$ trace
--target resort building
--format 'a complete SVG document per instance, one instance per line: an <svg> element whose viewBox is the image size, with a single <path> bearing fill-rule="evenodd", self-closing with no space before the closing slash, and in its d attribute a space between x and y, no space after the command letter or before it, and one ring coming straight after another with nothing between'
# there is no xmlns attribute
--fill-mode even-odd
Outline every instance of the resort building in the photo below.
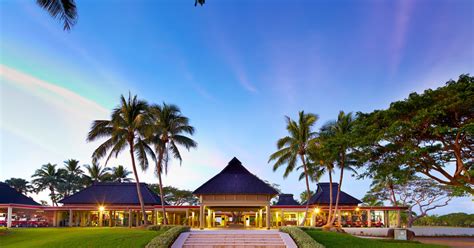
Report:
<svg viewBox="0 0 474 248"><path fill-rule="evenodd" d="M247 170L237 158L233 158L223 170L196 189L193 193L199 200L199 206L173 206L161 201L159 196L145 184L141 182L140 187L149 223L161 224L163 219L161 211L161 204L165 204L168 223L173 224L188 225L194 228L258 228L267 229L290 225L321 226L326 223L329 210L330 192L332 187L333 201L335 201L338 187L338 183L318 183L316 192L309 200L309 212L305 220L306 203L300 204L294 199L292 194L281 194L267 183ZM0 225L11 226L22 226L20 219L26 220L35 218L50 226L139 226L142 214L139 202L135 183L96 183L60 201L62 205L57 207L42 206L11 188L5 184L0 184ZM400 213L408 209L404 207L378 206L361 206L361 201L341 190L338 210L336 214L335 223L343 226L360 227L393 227L400 226Z"/></svg>

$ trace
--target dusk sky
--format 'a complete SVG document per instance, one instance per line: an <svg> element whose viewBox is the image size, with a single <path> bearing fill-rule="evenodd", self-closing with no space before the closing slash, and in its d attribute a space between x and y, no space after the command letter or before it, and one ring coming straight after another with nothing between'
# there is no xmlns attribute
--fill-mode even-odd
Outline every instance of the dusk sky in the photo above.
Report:
<svg viewBox="0 0 474 248"><path fill-rule="evenodd" d="M411 92L438 87L464 73L474 74L474 1L370 1L208 0L203 7L194 7L194 0L166 1L155 0L145 1L77 1L79 20L70 32L63 31L61 23L53 19L33 1L2 0L0 6L0 181L13 177L30 178L36 169L49 162L62 166L64 160L72 158L80 160L81 164L91 164L91 153L99 143L86 143L86 135L93 120L108 118L112 108L118 104L120 95L131 93L153 103L173 103L179 105L196 130L197 149L183 153L183 164L173 163L164 180L165 184L193 190L217 173L235 156L251 171L261 178L280 185L283 192L298 195L304 190L304 182L298 182L298 171L283 180L283 170L274 171L267 161L270 154L276 150L276 140L286 134L284 116L296 117L298 111L314 112L320 116L317 127L337 117L339 111L370 111L387 107L391 102L404 99ZM347 176L342 189L360 199L369 188L371 180L359 181ZM448 207L433 211L440 214L461 211L474 213L472 198L455 199ZM132 170L127 152L108 163L110 167L121 164ZM140 173L140 178L147 183L157 183L152 169ZM47 194L32 195L36 200L47 199Z"/></svg>

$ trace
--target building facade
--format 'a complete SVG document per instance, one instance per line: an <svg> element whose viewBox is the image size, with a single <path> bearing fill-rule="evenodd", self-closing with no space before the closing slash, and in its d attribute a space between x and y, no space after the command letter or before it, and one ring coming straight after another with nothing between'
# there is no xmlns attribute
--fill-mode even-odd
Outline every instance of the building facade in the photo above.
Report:
<svg viewBox="0 0 474 248"><path fill-rule="evenodd" d="M282 194L252 173L247 170L237 158L233 158L223 170L192 192L199 198L200 206L173 206L161 201L160 197L145 184L141 182L140 187L148 221L154 224L161 224L163 220L161 209L161 203L165 204L168 223L173 224L187 225L193 228L258 228L267 229L290 225L321 226L327 222L331 190L335 202L338 184L320 183L314 195L310 198L308 214L305 219L306 203L300 204L294 199L292 194ZM11 188L5 184L0 184L0 225L11 227L20 226L35 226L30 220L38 220L36 226L105 226L113 227L118 226L126 227L141 226L140 222L142 213L139 202L135 183L96 183L72 195L61 200L62 206L55 207L47 206L42 206ZM358 227L395 227L400 226L400 216L402 211L406 211L405 207L378 206L374 207L362 206L360 201L341 190L338 210L336 214L335 223L343 226ZM277 197L277 201L272 204L272 200Z"/></svg>

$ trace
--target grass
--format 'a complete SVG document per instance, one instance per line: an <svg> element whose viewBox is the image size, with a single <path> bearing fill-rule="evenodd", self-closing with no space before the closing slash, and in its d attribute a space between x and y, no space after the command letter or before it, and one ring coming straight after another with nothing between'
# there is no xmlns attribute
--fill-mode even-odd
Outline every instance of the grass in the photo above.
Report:
<svg viewBox="0 0 474 248"><path fill-rule="evenodd" d="M349 234L345 234L332 232L324 232L320 230L306 230L306 234L307 233L315 240L319 243L323 244L327 248L338 248L342 247L361 248L427 248L436 248L447 247L445 246L424 244L414 241L384 240L380 239L358 238Z"/></svg>
<svg viewBox="0 0 474 248"><path fill-rule="evenodd" d="M80 228L17 228L5 230L0 230L0 247L5 248L10 247L14 247L18 248L23 247L101 247L144 247L151 240L165 231L152 231L144 229L132 228L133 229L116 227L111 228L105 227L100 228L86 227Z"/></svg>

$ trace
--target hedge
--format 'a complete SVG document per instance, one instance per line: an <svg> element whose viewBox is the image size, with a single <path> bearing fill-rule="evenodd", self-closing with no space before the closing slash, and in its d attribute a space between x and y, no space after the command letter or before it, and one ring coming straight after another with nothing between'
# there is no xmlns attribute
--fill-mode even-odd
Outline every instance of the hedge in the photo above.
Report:
<svg viewBox="0 0 474 248"><path fill-rule="evenodd" d="M172 228L178 226L176 225L151 225L146 228L149 230L155 231L159 231L161 230L166 231Z"/></svg>
<svg viewBox="0 0 474 248"><path fill-rule="evenodd" d="M293 227L289 226L287 227L281 227L279 230L282 232L288 233L293 239L299 248L325 248L325 246L317 242L312 238L305 232L299 228L297 227Z"/></svg>
<svg viewBox="0 0 474 248"><path fill-rule="evenodd" d="M146 248L167 248L171 247L174 242L182 232L186 232L190 230L190 228L185 226L174 226L170 228L167 231L151 240L146 246ZM169 226L164 226L159 230L165 230L163 229L168 227Z"/></svg>

